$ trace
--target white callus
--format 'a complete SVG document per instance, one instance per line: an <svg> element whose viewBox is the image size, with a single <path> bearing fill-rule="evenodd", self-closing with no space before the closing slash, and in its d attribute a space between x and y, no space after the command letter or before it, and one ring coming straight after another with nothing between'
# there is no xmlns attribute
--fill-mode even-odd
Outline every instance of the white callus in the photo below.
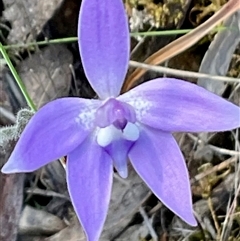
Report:
<svg viewBox="0 0 240 241"><path fill-rule="evenodd" d="M128 122L123 131L123 138L130 141L136 141L139 137L139 130L137 126L135 126L137 125L129 122Z"/></svg>
<svg viewBox="0 0 240 241"><path fill-rule="evenodd" d="M104 128L99 128L99 130L97 134L97 142L101 147L105 147L112 143L114 141L119 139L123 139L131 141L136 141L139 137L139 130L137 126L135 124L128 122L124 129L122 130L117 128L113 125L110 125Z"/></svg>

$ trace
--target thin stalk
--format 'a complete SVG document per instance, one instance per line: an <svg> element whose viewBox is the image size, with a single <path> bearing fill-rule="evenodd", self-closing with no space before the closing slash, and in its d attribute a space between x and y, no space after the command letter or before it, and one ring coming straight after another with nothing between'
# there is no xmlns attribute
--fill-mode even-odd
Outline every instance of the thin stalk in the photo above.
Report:
<svg viewBox="0 0 240 241"><path fill-rule="evenodd" d="M66 43L75 42L79 39L76 37L69 37L67 38L55 39L49 40L47 39L43 41L34 42L17 44L9 45L5 45L3 46L5 50L16 48L27 48L36 46L40 46L50 44L57 44ZM173 35L184 34L188 33L194 29L179 29L177 30L168 30L158 31L138 32L134 32L130 33L130 36L134 37L141 36L168 36ZM213 30L215 31L221 31L227 29L224 27L218 27ZM233 29L232 29L233 31L235 30Z"/></svg>
<svg viewBox="0 0 240 241"><path fill-rule="evenodd" d="M55 44L66 43L75 42L77 41L77 37L70 37L66 38L56 39L51 40L47 40L35 42L25 43L20 44L8 45L3 46L5 50L15 48L29 48L29 47L45 45L50 44Z"/></svg>
<svg viewBox="0 0 240 241"><path fill-rule="evenodd" d="M36 111L36 108L24 85L21 79L13 65L6 51L1 43L0 44L0 51L8 66L16 81L27 103L30 108L34 111Z"/></svg>

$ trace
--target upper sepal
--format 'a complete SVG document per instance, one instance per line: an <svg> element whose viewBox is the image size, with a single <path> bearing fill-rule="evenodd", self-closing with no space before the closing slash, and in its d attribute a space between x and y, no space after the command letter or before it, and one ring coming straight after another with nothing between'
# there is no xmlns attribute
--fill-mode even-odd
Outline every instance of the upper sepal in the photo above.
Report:
<svg viewBox="0 0 240 241"><path fill-rule="evenodd" d="M85 73L91 85L101 99L105 99L109 97L114 97L118 96L126 74L128 66L130 47L130 41L127 17L124 8L122 0L105 0L104 2L100 0L83 0L80 11L78 29L78 38L81 58Z"/></svg>

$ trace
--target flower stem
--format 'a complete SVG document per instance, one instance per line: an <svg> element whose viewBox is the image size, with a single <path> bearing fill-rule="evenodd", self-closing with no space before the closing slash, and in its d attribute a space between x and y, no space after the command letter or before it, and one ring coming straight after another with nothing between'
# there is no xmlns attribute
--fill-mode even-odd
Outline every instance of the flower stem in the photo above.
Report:
<svg viewBox="0 0 240 241"><path fill-rule="evenodd" d="M13 65L6 51L1 43L0 44L0 51L8 66L18 85L29 107L34 111L36 111L36 108L24 85L21 79Z"/></svg>

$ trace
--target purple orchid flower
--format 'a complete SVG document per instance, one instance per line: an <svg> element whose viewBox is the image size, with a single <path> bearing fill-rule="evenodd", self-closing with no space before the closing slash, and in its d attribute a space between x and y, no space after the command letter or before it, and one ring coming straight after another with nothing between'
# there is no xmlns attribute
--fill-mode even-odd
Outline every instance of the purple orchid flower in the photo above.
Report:
<svg viewBox="0 0 240 241"><path fill-rule="evenodd" d="M100 99L66 98L58 99L47 104L34 115L26 127L8 161L2 169L3 173L31 172L67 154L67 182L72 202L78 217L85 231L89 241L95 241L99 239L107 214L110 198L114 166L121 177L126 178L128 174L127 166L129 158L132 165L154 194L172 211L190 225L197 225L192 210L191 192L188 173L183 156L171 132L190 132L223 131L239 127L240 108L200 87L177 79L165 78L154 79L139 86L122 95L119 95L128 67L130 47L130 41L127 17L121 0L83 0L80 12L79 23L79 46L84 70L91 85L98 95Z"/></svg>

